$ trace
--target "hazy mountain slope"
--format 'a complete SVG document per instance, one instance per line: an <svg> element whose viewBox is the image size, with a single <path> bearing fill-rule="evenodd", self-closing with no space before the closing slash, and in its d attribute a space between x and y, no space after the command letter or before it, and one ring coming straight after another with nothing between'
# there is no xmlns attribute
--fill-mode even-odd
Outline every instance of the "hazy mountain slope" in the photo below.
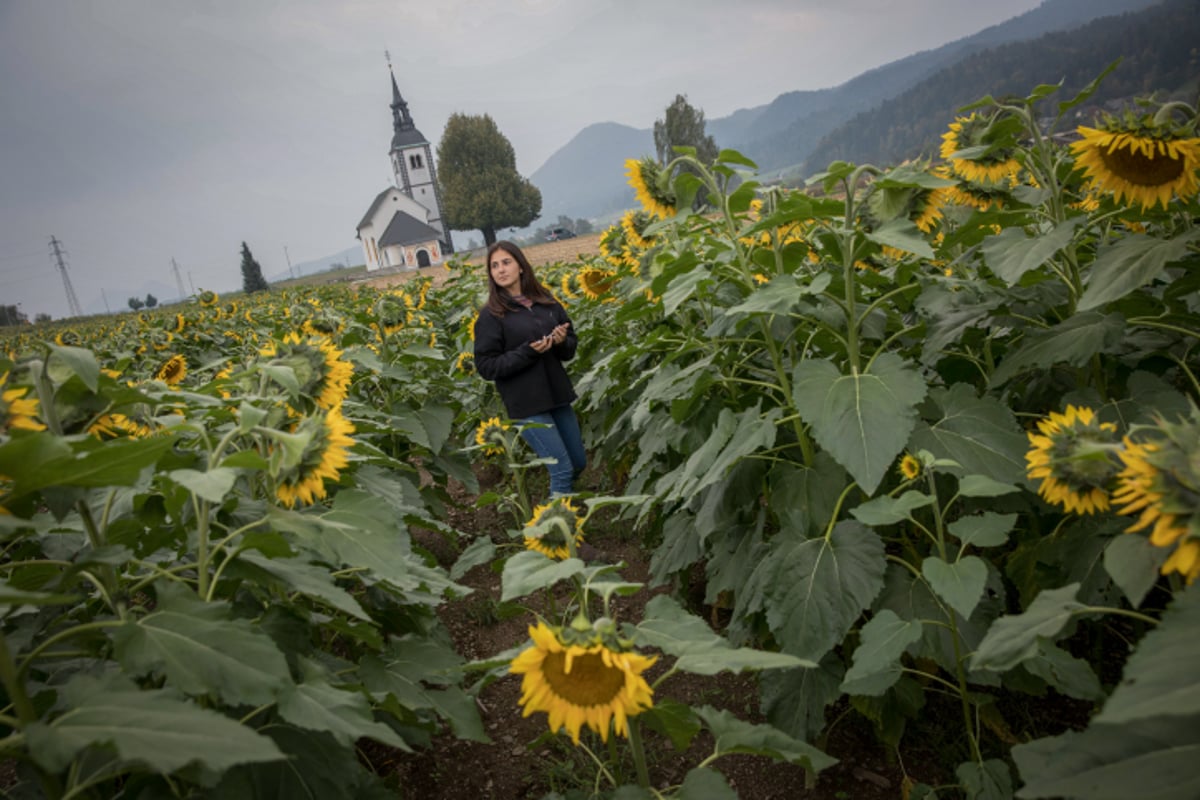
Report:
<svg viewBox="0 0 1200 800"><path fill-rule="evenodd" d="M624 180L624 160L655 153L652 132L610 122L592 124L581 131L569 142L561 148L530 176L531 182L541 190L543 199L541 220L554 220L561 214L574 218L595 216L610 210L631 207L635 196Z"/></svg>
<svg viewBox="0 0 1200 800"><path fill-rule="evenodd" d="M962 59L1000 44L1031 39L1048 32L1071 29L1099 17L1147 7L1159 0L1045 0L1041 6L1014 18L938 48L921 52L866 72L835 88L787 92L766 105L743 109L725 117L708 120L708 131L721 147L734 147L756 161L764 171L803 162L825 136L856 115L876 107ZM623 160L654 152L651 128L638 129L605 121L586 127L529 176L543 194L542 219L555 219L560 213L573 217L592 217L630 206L634 195L625 182Z"/></svg>
<svg viewBox="0 0 1200 800"><path fill-rule="evenodd" d="M1069 32L1048 34L1032 41L1004 45L975 54L930 77L873 110L860 114L832 131L814 148L802 170L806 175L822 169L834 160L891 164L916 155L936 155L939 138L959 108L983 96L1026 95L1035 85L1063 82L1063 88L1050 101L1068 100L1118 57L1124 60L1104 82L1092 100L1097 103L1161 90L1170 91L1194 85L1200 74L1200 59L1193 48L1200 39L1200 0L1170 0L1159 5L1127 14L1102 18Z"/></svg>

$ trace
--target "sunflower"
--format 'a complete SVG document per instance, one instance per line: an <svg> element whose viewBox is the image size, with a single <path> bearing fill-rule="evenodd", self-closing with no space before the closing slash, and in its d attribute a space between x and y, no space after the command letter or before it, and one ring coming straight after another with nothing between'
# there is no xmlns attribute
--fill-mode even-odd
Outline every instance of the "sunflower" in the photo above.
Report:
<svg viewBox="0 0 1200 800"><path fill-rule="evenodd" d="M1200 167L1200 137L1178 138L1168 129L1122 129L1123 123L1112 121L1109 130L1081 126L1076 129L1082 138L1069 146L1091 189L1114 194L1117 202L1136 203L1147 209L1159 203L1165 210L1173 194L1186 200L1200 193L1197 171Z"/></svg>
<svg viewBox="0 0 1200 800"><path fill-rule="evenodd" d="M1190 583L1200 574L1200 560L1196 549L1200 544L1200 509L1200 464L1196 463L1195 453L1200 452L1200 412L1193 410L1192 420L1173 424L1158 421L1158 437L1150 441L1136 442L1126 436L1120 456L1124 466L1117 478L1117 486L1112 498L1121 515L1138 515L1138 520L1126 530L1132 533L1150 528L1149 540L1154 546L1175 549L1161 569L1164 574L1174 571L1183 573Z"/></svg>
<svg viewBox="0 0 1200 800"><path fill-rule="evenodd" d="M45 425L37 421L38 407L39 401L35 398L24 398L29 391L28 387L5 389L8 378L8 372L0 374L0 432L7 433L11 430L19 429L34 431L41 431L46 429Z"/></svg>
<svg viewBox="0 0 1200 800"><path fill-rule="evenodd" d="M514 658L509 666L510 672L522 675L522 695L519 701L526 717L536 712L547 712L550 731L565 727L575 744L579 743L581 729L586 725L606 742L611 728L619 736L628 736L628 719L652 707L654 693L642 675L657 659L611 647L598 635L571 627L565 631L554 629L539 621L538 625L528 628L532 645Z"/></svg>
<svg viewBox="0 0 1200 800"><path fill-rule="evenodd" d="M907 480L913 480L920 476L922 469L921 463L916 457L911 454L906 453L901 460L899 466L899 470L902 476Z"/></svg>
<svg viewBox="0 0 1200 800"><path fill-rule="evenodd" d="M72 329L66 329L55 335L55 343L61 346L79 346L83 344L83 338L78 332Z"/></svg>
<svg viewBox="0 0 1200 800"><path fill-rule="evenodd" d="M476 443L483 447L483 452L488 455L500 455L506 451L508 442L506 432L512 428L497 417L493 417L480 423L476 431L475 439Z"/></svg>
<svg viewBox="0 0 1200 800"><path fill-rule="evenodd" d="M1118 470L1109 455L1116 442L1116 426L1112 423L1099 423L1092 409L1068 405L1065 413L1052 412L1036 424L1041 434L1027 433L1032 448L1026 454L1028 476L1032 479L1043 479L1038 492L1046 501L1061 505L1069 512L1088 514L1109 509L1109 498L1107 485Z"/></svg>
<svg viewBox="0 0 1200 800"><path fill-rule="evenodd" d="M526 523L524 535L525 545L527 549L539 552L551 559L563 560L571 556L574 549L583 542L582 520L579 515L577 506L567 497L555 497L545 504L536 507L530 520Z"/></svg>
<svg viewBox="0 0 1200 800"><path fill-rule="evenodd" d="M578 278L581 289L586 297L593 300L605 299L605 295L610 292L617 279L616 273L611 270L606 270L595 267L586 267L580 271Z"/></svg>
<svg viewBox="0 0 1200 800"><path fill-rule="evenodd" d="M973 114L968 117L959 117L942 136L941 157L947 161L954 172L966 180L983 183L997 183L1011 179L1019 172L1020 164L1013 156L1015 150L997 134L992 119ZM962 152L970 150L970 155Z"/></svg>
<svg viewBox="0 0 1200 800"><path fill-rule="evenodd" d="M354 426L342 416L339 408L332 408L304 418L298 424L291 434L302 437L303 449L295 465L284 470L276 489L276 497L290 508L295 507L297 503L310 504L326 496L325 479L336 481L340 478L340 472L348 463L347 450L355 443L351 435L354 431Z"/></svg>
<svg viewBox="0 0 1200 800"><path fill-rule="evenodd" d="M211 307L216 306L219 302L219 295L211 290L202 290L197 296L198 303L203 307Z"/></svg>
<svg viewBox="0 0 1200 800"><path fill-rule="evenodd" d="M300 386L300 395L311 398L319 408L331 409L341 404L348 392L353 366L348 362L341 359L342 353L325 337L314 337L304 340L293 331L278 342L271 341L260 351L260 355L280 361L293 369Z"/></svg>
<svg viewBox="0 0 1200 800"><path fill-rule="evenodd" d="M456 369L461 372L469 374L475 371L474 364L474 356L472 352L464 351L459 353L456 359Z"/></svg>
<svg viewBox="0 0 1200 800"><path fill-rule="evenodd" d="M652 238L645 238L641 232L653 221L647 213L629 209L622 217L620 222L627 244L643 251L653 246Z"/></svg>
<svg viewBox="0 0 1200 800"><path fill-rule="evenodd" d="M173 387L181 383L187 373L187 365L186 358L180 354L175 354L162 363L154 375L154 379L161 381Z"/></svg>
<svg viewBox="0 0 1200 800"><path fill-rule="evenodd" d="M575 299L577 296L575 292L572 288L572 274L568 272L564 272L561 277L560 284L561 291L564 296L569 299Z"/></svg>
<svg viewBox="0 0 1200 800"><path fill-rule="evenodd" d="M131 438L145 438L153 435L154 429L146 424L121 413L110 413L103 415L88 427L88 432L100 440L106 437L117 437L123 434Z"/></svg>
<svg viewBox="0 0 1200 800"><path fill-rule="evenodd" d="M674 215L676 199L670 191L661 187L662 168L652 157L646 156L639 159L628 159L625 163L629 183L635 190L637 198L647 212L660 218L664 218Z"/></svg>

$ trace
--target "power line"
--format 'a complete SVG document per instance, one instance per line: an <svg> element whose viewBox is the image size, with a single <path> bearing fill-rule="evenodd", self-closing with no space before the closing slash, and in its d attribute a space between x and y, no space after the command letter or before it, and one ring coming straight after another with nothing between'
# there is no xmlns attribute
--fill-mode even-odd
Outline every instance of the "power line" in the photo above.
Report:
<svg viewBox="0 0 1200 800"><path fill-rule="evenodd" d="M83 317L82 310L69 278L64 260L64 253L61 248L62 243L51 235L50 244L57 266L60 270L69 306L72 316L77 317Z"/></svg>

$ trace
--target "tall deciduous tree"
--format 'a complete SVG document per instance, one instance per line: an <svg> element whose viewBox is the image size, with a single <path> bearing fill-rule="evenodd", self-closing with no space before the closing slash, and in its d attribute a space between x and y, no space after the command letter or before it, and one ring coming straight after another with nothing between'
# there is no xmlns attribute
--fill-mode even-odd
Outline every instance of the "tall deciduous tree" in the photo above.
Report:
<svg viewBox="0 0 1200 800"><path fill-rule="evenodd" d="M268 284L263 275L261 266L253 256L246 243L242 241L242 258L241 267L243 278L243 290L248 294L269 289Z"/></svg>
<svg viewBox="0 0 1200 800"><path fill-rule="evenodd" d="M706 134L705 114L688 103L685 95L679 94L667 108L663 119L656 120L653 130L654 141L659 162L665 165L676 155L673 148L679 146L689 146L696 149L696 156L702 163L711 164L718 154L718 148L712 136Z"/></svg>
<svg viewBox="0 0 1200 800"><path fill-rule="evenodd" d="M496 230L508 227L525 227L539 217L542 203L541 192L517 172L514 148L488 115L476 116L455 113L449 118L437 152L438 175L441 186L444 222L453 230L480 230L487 246L496 241Z"/></svg>

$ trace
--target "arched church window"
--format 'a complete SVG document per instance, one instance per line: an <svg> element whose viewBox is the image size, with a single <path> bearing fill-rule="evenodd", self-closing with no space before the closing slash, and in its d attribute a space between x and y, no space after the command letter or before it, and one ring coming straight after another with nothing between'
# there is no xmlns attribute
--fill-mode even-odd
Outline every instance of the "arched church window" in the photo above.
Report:
<svg viewBox="0 0 1200 800"><path fill-rule="evenodd" d="M411 168L415 169L419 169L423 168L423 160L421 154L417 153L409 155L409 163Z"/></svg>

